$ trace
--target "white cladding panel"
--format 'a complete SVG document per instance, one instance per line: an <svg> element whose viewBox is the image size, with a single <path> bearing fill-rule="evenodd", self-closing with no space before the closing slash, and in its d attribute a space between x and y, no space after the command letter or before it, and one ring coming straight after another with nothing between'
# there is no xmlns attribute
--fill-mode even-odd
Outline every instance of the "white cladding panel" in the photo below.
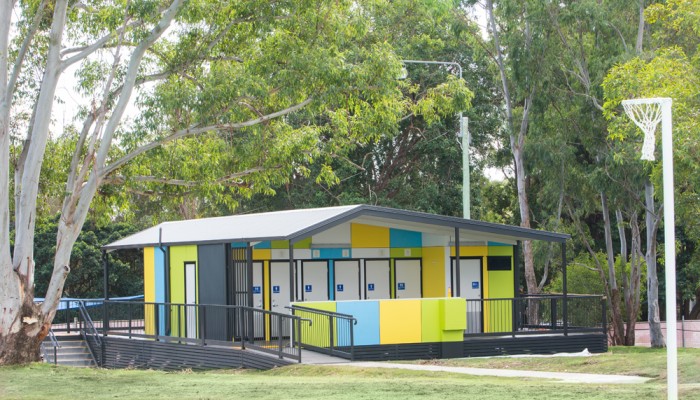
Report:
<svg viewBox="0 0 700 400"><path fill-rule="evenodd" d="M343 224L333 227L316 235L312 236L312 245L341 245L338 247L348 247L351 242L351 227L350 223L343 223Z"/></svg>
<svg viewBox="0 0 700 400"><path fill-rule="evenodd" d="M366 299L390 299L390 260L366 260L364 269L365 277L364 291L366 295Z"/></svg>
<svg viewBox="0 0 700 400"><path fill-rule="evenodd" d="M352 256L355 258L385 258L389 257L390 253L389 248L352 248Z"/></svg>
<svg viewBox="0 0 700 400"><path fill-rule="evenodd" d="M423 247L427 247L446 246L451 242L451 236L447 235L429 234L423 233L422 237L422 241Z"/></svg>
<svg viewBox="0 0 700 400"><path fill-rule="evenodd" d="M341 261L339 260L334 262L334 276L335 280L334 284L335 298L336 301L345 300L360 300L360 260L353 260Z"/></svg>
<svg viewBox="0 0 700 400"><path fill-rule="evenodd" d="M421 298L422 289L421 286L421 261L414 259L395 259L395 274L396 286L395 288L396 298Z"/></svg>
<svg viewBox="0 0 700 400"><path fill-rule="evenodd" d="M460 287L460 297L467 299L467 326L466 333L480 333L482 330L482 308L480 300L482 297L483 286L481 280L481 259L468 259L460 258L460 277L459 282L456 282L456 261L452 259L452 280L456 286Z"/></svg>
<svg viewBox="0 0 700 400"><path fill-rule="evenodd" d="M302 261L302 282L303 280L301 296L304 301L326 301L329 299L328 294L328 265L327 261Z"/></svg>
<svg viewBox="0 0 700 400"><path fill-rule="evenodd" d="M196 288L197 284L196 277L196 264L192 263L185 263L185 304L196 304ZM196 307L186 306L186 334L188 338L197 338L197 324Z"/></svg>
<svg viewBox="0 0 700 400"><path fill-rule="evenodd" d="M289 249L271 249L271 259L280 260L289 259ZM311 259L311 249L294 249L294 259L298 260L301 259Z"/></svg>

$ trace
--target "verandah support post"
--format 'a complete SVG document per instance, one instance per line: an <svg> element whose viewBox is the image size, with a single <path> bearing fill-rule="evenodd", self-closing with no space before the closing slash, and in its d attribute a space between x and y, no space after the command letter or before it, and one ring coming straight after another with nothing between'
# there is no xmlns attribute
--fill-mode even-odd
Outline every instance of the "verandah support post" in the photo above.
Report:
<svg viewBox="0 0 700 400"><path fill-rule="evenodd" d="M513 257L514 285L514 294L512 302L512 326L513 338L518 330L519 320L520 298L520 287L519 280L520 282L519 267L520 262L519 259L521 242L517 241L514 247Z"/></svg>
<svg viewBox="0 0 700 400"><path fill-rule="evenodd" d="M295 302L296 292L295 281L296 281L295 277L294 258L293 244L290 239L289 246L289 265L290 287L290 303Z"/></svg>
<svg viewBox="0 0 700 400"><path fill-rule="evenodd" d="M461 280L460 273L460 238L459 229L457 226L455 229L455 280L453 284L455 286L453 289L453 297L460 297L461 293L460 292L460 284Z"/></svg>
<svg viewBox="0 0 700 400"><path fill-rule="evenodd" d="M108 315L107 302L109 299L109 264L106 250L102 250L103 274L103 289L104 293L103 312L103 326L102 328L103 332L103 336L107 336L107 332L109 328L109 322Z"/></svg>
<svg viewBox="0 0 700 400"><path fill-rule="evenodd" d="M567 277L566 249L566 242L562 242L561 245L562 267L563 293L563 323L564 335L568 337L568 300Z"/></svg>
<svg viewBox="0 0 700 400"><path fill-rule="evenodd" d="M251 308L254 306L253 287L253 276L252 247L250 242L246 242L246 268L247 282L246 286L247 301L247 306ZM251 310L249 308L245 313L247 316L247 323L248 327L247 331L248 339L251 343L254 341L254 316Z"/></svg>

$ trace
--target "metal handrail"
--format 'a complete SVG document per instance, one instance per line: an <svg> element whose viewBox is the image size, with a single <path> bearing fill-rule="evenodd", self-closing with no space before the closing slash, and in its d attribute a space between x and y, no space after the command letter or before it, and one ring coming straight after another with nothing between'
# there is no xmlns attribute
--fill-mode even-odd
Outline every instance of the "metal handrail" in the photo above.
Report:
<svg viewBox="0 0 700 400"><path fill-rule="evenodd" d="M79 328L81 335L85 341L89 352L92 358L96 365L100 365L96 356L87 340L87 337L90 336L94 339L97 345L102 346L102 341L100 337L99 332L95 327L91 317L87 311L86 307L83 300L78 300L78 306L82 321Z"/></svg>
<svg viewBox="0 0 700 400"><path fill-rule="evenodd" d="M51 342L51 344L53 348L53 356L54 365L57 365L57 348L61 347L56 338L54 331L50 328L48 335L49 338ZM46 360L46 357L45 342L42 341L41 348Z"/></svg>
<svg viewBox="0 0 700 400"><path fill-rule="evenodd" d="M322 310L306 307L295 305L284 307L287 309L294 310L298 310L307 312L311 312L317 314L336 317L343 319L351 320L354 322L353 325L357 325L357 319L353 315L334 312L330 311Z"/></svg>

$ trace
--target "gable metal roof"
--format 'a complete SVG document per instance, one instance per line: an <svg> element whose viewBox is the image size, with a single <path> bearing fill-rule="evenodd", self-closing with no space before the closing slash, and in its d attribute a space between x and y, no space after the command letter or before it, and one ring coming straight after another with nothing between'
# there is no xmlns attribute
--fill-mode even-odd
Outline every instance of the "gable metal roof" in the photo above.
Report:
<svg viewBox="0 0 700 400"><path fill-rule="evenodd" d="M351 205L334 207L293 210L179 221L165 222L109 244L102 248L109 250L146 247L162 245L177 245L238 242L256 242L272 240L289 240L292 244L343 223L353 221L371 224L376 223L383 226L397 225L403 229L428 230L434 233L448 235L456 229L460 229L460 238L511 242L519 240L540 240L554 242L563 242L570 238L570 235L473 220L384 207L365 205Z"/></svg>

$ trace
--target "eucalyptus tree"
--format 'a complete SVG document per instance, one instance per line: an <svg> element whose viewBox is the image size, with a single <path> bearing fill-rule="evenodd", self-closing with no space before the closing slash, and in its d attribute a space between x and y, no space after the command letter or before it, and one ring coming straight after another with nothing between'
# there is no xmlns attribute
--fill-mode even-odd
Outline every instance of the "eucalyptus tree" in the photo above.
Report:
<svg viewBox="0 0 700 400"><path fill-rule="evenodd" d="M671 97L674 101L674 158L677 162L676 173L676 186L679 190L679 214L683 217L681 221L692 231L697 214L697 162L698 140L697 115L699 107L697 92L700 85L700 70L695 54L698 43L697 34L700 24L696 18L692 18L700 9L696 2L672 1L662 4L655 4L648 7L646 13L652 23L655 49L651 52L641 54L611 69L604 80L605 98L604 112L611 121L609 127L610 137L615 140L628 141L633 138L639 138L640 132L627 118L618 116L620 102L625 99L644 97ZM647 250L645 255L648 272L648 285L649 317L652 336L652 347L664 346L660 328L658 302L658 279L656 275L656 234L660 222L663 203L654 208L654 201L657 196L654 192L654 186L661 187L661 163L647 163L643 167L648 177L644 194L646 208ZM673 319L677 316L666 316Z"/></svg>
<svg viewBox="0 0 700 400"><path fill-rule="evenodd" d="M191 137L200 136L214 146L230 145L231 155L218 182L261 187L260 192L281 176L269 171L308 173L300 163L327 154L342 154L343 150L393 129L406 110L405 101L394 80L402 68L390 45L378 40L372 43L360 40L372 30L366 2L348 1L202 1L198 2L141 0L72 2L66 1L7 1L0 3L0 299L0 364L38 360L39 343L48 333L68 272L71 252L95 196L105 182L152 181L170 183L190 182L201 176L166 156L171 147L191 145ZM34 241L40 178L51 129L51 117L57 85L71 68L77 68L78 85L86 96L74 138L76 145L67 167L64 195L61 203L52 273L43 304L34 305ZM166 152L157 163L129 170L129 163L154 151ZM320 170L320 179L336 179L328 165ZM10 139L19 141L19 153L11 158ZM16 233L11 247L10 225ZM200 153L205 163L208 154ZM239 147L244 154L237 159Z"/></svg>

